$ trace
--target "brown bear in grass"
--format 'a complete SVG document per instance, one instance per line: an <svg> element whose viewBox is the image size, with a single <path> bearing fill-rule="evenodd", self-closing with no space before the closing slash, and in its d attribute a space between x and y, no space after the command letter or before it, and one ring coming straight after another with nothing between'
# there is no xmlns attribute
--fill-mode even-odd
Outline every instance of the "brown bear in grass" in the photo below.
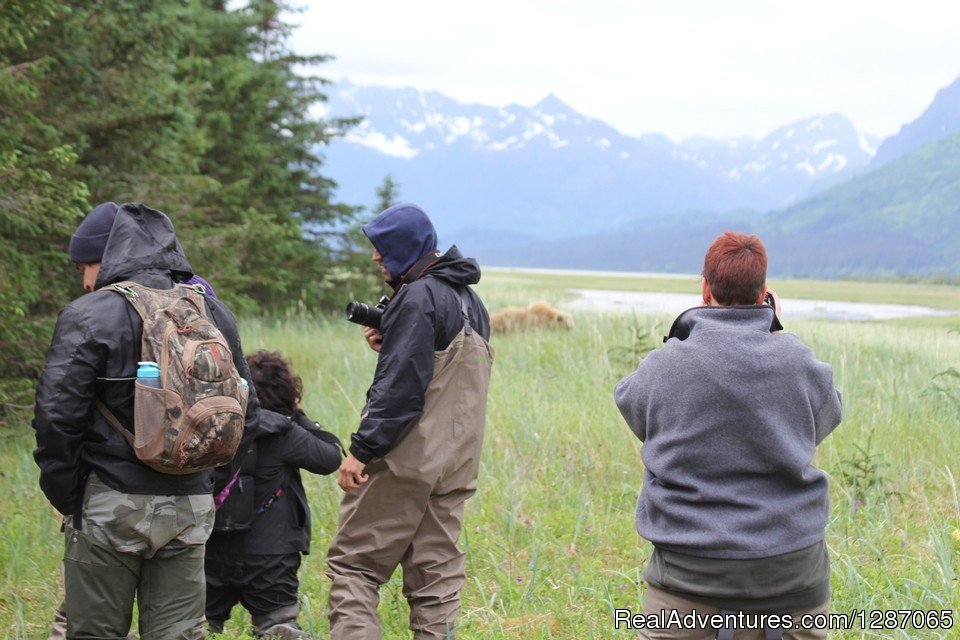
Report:
<svg viewBox="0 0 960 640"><path fill-rule="evenodd" d="M536 301L525 309L512 307L503 308L490 316L491 331L501 333L515 331L546 329L571 329L574 323L571 314L556 309L541 301Z"/></svg>

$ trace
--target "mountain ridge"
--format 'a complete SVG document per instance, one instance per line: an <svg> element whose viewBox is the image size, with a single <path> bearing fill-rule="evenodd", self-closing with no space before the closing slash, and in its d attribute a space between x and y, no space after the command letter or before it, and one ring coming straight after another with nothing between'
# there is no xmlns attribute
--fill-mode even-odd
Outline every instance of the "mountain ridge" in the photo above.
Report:
<svg viewBox="0 0 960 640"><path fill-rule="evenodd" d="M917 119L903 125L898 133L885 139L879 147L870 167L876 169L919 148L960 131L960 76L954 82L938 91L931 103Z"/></svg>
<svg viewBox="0 0 960 640"><path fill-rule="evenodd" d="M761 215L737 214L720 219L690 215L679 221L624 228L618 233L535 243L503 251L491 246L477 248L477 256L483 263L497 266L601 269L625 271L697 272L706 248L715 236L729 229L759 234L768 249L771 277L844 277L960 274L960 132L920 148L877 169L834 186L788 208Z"/></svg>
<svg viewBox="0 0 960 640"><path fill-rule="evenodd" d="M705 247L719 232L731 228L760 233L774 258L770 274L820 277L960 273L960 79L942 90L922 115L883 142L859 131L840 113L812 116L779 127L760 138L717 140L698 135L676 143L659 133L628 137L602 121L581 114L551 93L532 106L464 104L437 92L346 85L332 102L341 115L364 113L368 118L339 145L326 151L334 178L354 191L353 201L366 200L387 173L400 185L401 198L421 203L435 220L443 244L452 239L463 249L491 265L678 272L697 270ZM338 167L349 170L346 182L337 172Z"/></svg>

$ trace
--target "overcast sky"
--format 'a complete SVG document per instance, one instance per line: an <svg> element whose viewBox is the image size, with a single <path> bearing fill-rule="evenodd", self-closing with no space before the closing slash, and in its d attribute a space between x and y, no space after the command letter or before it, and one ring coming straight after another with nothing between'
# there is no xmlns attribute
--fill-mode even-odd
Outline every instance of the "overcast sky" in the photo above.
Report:
<svg viewBox="0 0 960 640"><path fill-rule="evenodd" d="M461 101L498 105L517 103L530 106L551 92L585 115L601 119L626 134L664 133L676 141L698 134L719 138L747 135L758 137L792 121L817 114L843 113L861 130L883 137L897 132L902 124L918 117L940 89L960 76L960 2L949 0L596 0L485 0L476 3L453 0L341 0L333 3L315 0L291 20L301 25L292 38L297 52L333 54L337 59L320 67L319 74L334 80L345 78L354 83L414 87L441 92Z"/></svg>

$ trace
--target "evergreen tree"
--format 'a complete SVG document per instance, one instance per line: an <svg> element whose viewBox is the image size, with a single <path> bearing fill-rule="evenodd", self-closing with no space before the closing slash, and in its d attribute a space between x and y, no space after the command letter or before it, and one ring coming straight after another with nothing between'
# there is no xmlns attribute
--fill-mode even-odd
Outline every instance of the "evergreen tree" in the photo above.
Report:
<svg viewBox="0 0 960 640"><path fill-rule="evenodd" d="M311 307L330 301L331 287L328 280L338 259L335 230L355 216L358 209L332 203L333 182L321 174L322 160L318 150L354 121L348 120L325 121L310 114L311 108L325 99L322 78L298 75L294 69L314 66L328 59L324 56L298 56L286 46L291 27L280 16L291 9L283 3L257 0L236 11L228 11L216 1L197 29L217 36L200 38L184 62L184 82L196 88L198 125L209 145L201 158L200 171L216 181L217 188L204 192L193 210L182 216L189 233L182 235L195 267L228 293L228 298L241 308L271 307L298 300Z"/></svg>
<svg viewBox="0 0 960 640"><path fill-rule="evenodd" d="M53 320L52 313L80 291L66 253L69 236L86 210L100 201L143 201L170 214L196 271L212 280L219 293L240 310L274 309L287 305L336 306L354 273L337 265L349 264L350 250L340 239L359 209L332 202L333 182L323 176L320 149L352 122L312 118L311 109L325 99L322 79L294 72L324 62L325 57L299 57L288 50L290 26L283 21L289 10L283 3L254 0L236 9L214 0L8 0L0 5L0 217L0 302L7 311L0 320L0 357L13 362L28 361L25 371L34 371Z"/></svg>
<svg viewBox="0 0 960 640"><path fill-rule="evenodd" d="M57 128L78 153L76 177L90 188L91 203L106 201L141 201L168 206L189 202L204 140L196 136L195 111L188 92L177 77L180 54L197 35L191 20L198 9L194 5L173 0L107 0L93 4L84 0L64 2L63 18L52 22L34 38L33 47L48 56L52 62L39 107L40 118Z"/></svg>
<svg viewBox="0 0 960 640"><path fill-rule="evenodd" d="M43 349L49 339L51 324L42 314L53 311L66 296L68 280L76 274L66 272L66 242L86 203L87 189L83 182L66 177L76 169L76 154L59 130L41 116L45 89L56 69L56 61L49 51L32 47L31 42L51 24L63 19L70 12L55 0L8 1L0 5L0 310L0 358L4 363L5 375L32 374L37 371Z"/></svg>
<svg viewBox="0 0 960 640"><path fill-rule="evenodd" d="M387 174L381 184L376 190L377 201L375 213L379 213L399 202L400 195L400 185L394 180L390 174Z"/></svg>

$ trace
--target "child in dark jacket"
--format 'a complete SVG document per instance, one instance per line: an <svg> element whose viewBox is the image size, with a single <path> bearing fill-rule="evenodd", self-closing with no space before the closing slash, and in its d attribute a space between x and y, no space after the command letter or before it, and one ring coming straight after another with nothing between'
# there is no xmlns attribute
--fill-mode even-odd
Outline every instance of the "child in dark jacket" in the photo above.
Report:
<svg viewBox="0 0 960 640"><path fill-rule="evenodd" d="M261 400L261 432L247 452L240 473L218 511L214 531L207 544L205 558L206 588L206 615L211 633L221 632L234 604L238 602L250 612L258 637L311 638L296 622L300 609L297 595L299 584L297 575L302 554L309 553L310 536L310 512L299 469L326 475L337 470L341 462L341 447L338 439L307 418L300 408L302 382L279 353L259 351L247 357L253 383Z"/></svg>

